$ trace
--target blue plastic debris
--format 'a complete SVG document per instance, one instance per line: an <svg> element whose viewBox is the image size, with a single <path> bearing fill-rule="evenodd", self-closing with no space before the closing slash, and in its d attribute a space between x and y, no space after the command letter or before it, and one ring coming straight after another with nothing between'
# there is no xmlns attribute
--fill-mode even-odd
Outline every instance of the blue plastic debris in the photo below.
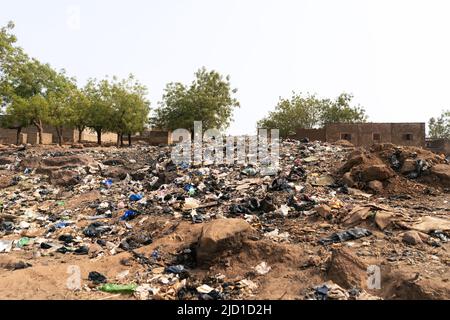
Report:
<svg viewBox="0 0 450 320"><path fill-rule="evenodd" d="M184 170L189 168L189 163L184 161L182 161L179 165L180 169Z"/></svg>
<svg viewBox="0 0 450 320"><path fill-rule="evenodd" d="M60 222L59 222L55 224L55 228L60 229L60 228L64 228L70 225L70 224L71 223L62 221Z"/></svg>
<svg viewBox="0 0 450 320"><path fill-rule="evenodd" d="M110 188L112 186L113 182L111 179L106 179L102 181L101 184L107 188Z"/></svg>
<svg viewBox="0 0 450 320"><path fill-rule="evenodd" d="M195 187L193 187L195 186L191 184L187 184L184 186L184 190L191 196L194 196L196 191Z"/></svg>
<svg viewBox="0 0 450 320"><path fill-rule="evenodd" d="M158 250L154 250L151 255L152 258L157 259L159 258L159 254Z"/></svg>
<svg viewBox="0 0 450 320"><path fill-rule="evenodd" d="M124 221L133 219L135 217L139 214L137 211L131 210L127 210L124 214L120 219L120 220Z"/></svg>
<svg viewBox="0 0 450 320"><path fill-rule="evenodd" d="M129 200L132 201L138 201L142 199L144 197L140 194L132 194L131 196L130 194Z"/></svg>

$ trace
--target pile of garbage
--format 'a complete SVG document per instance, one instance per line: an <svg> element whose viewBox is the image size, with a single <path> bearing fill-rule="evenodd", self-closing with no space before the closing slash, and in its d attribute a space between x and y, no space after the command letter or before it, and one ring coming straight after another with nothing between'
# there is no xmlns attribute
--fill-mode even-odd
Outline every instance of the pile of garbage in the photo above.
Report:
<svg viewBox="0 0 450 320"><path fill-rule="evenodd" d="M446 191L450 190L450 166L448 161L445 157L417 147L396 146L389 143L383 144L375 144L370 150L360 149L356 149L350 153L347 160L344 165L340 168L339 172L342 176L341 180L347 187L354 187L374 193L380 194L387 193L398 193L403 187L405 190L418 189L412 182L419 182L438 187ZM419 186L418 190L425 190Z"/></svg>
<svg viewBox="0 0 450 320"><path fill-rule="evenodd" d="M306 300L381 300L381 298L371 295L363 290L355 289L346 290L331 281L315 287L314 286L313 290L306 295Z"/></svg>
<svg viewBox="0 0 450 320"><path fill-rule="evenodd" d="M27 293L19 290L34 281L40 284L44 298L71 297L75 299L108 298L164 299L247 299L253 298L286 299L371 299L399 297L399 287L379 291L368 287L365 281L349 282L333 275L349 273L358 259L376 260L377 264L388 264L392 270L410 270L412 262L423 270L427 266L428 277L443 280L442 269L448 267L448 240L450 236L449 204L445 192L448 170L445 160L435 154L411 153L409 148L382 145L370 151L354 149L350 146L317 142L286 140L280 144L280 166L223 164L191 165L187 163L175 164L171 158L171 148L140 145L130 148L79 147L75 148L14 146L0 148L0 280L17 285L17 290L8 290L9 298L22 298L40 296L35 291ZM390 186L399 176L430 192L408 198L408 189L396 194ZM80 267L80 281L67 285L68 265ZM352 258L340 263L335 251L343 246L351 251ZM431 178L440 180L437 189L420 181ZM438 290L437 298L450 297L448 290ZM407 169L413 158L414 170ZM364 277L367 271L358 267Z"/></svg>

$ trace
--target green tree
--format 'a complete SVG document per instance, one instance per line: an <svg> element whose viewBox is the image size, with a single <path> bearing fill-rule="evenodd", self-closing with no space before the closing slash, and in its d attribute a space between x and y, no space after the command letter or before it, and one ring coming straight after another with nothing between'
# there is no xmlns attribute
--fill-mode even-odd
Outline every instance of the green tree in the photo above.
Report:
<svg viewBox="0 0 450 320"><path fill-rule="evenodd" d="M16 143L19 143L19 139L22 128L30 125L30 119L27 118L28 101L15 94L13 85L19 81L19 67L21 63L25 63L28 59L21 48L14 46L17 40L12 31L14 28L14 23L10 22L4 27L0 28L0 113L1 117L0 126L17 130L17 136Z"/></svg>
<svg viewBox="0 0 450 320"><path fill-rule="evenodd" d="M428 124L429 128L429 136L432 138L450 138L450 110L445 110L447 111L443 111L441 115L437 118L431 117Z"/></svg>
<svg viewBox="0 0 450 320"><path fill-rule="evenodd" d="M281 137L285 137L289 134L294 132L298 128L312 128L320 124L320 110L330 103L329 100L320 99L309 93L305 95L293 93L290 99L281 98L276 106L274 111L270 112L268 116L257 122L258 128L279 129Z"/></svg>
<svg viewBox="0 0 450 320"><path fill-rule="evenodd" d="M34 125L37 129L39 137L39 143L42 143L43 123L49 123L55 127L59 138L59 142L62 143L62 125L67 125L67 108L69 93L69 88L75 87L72 79L68 79L64 72L56 72L50 65L41 63L36 59L31 58L19 47L15 46L16 39L12 32L14 24L10 23L0 30L0 61L1 65L0 80L0 91L4 114L3 126L17 129L17 141L23 127Z"/></svg>
<svg viewBox="0 0 450 320"><path fill-rule="evenodd" d="M279 129L281 137L285 137L294 132L298 128L304 128L309 129L322 126L328 123L339 122L347 123L358 122L364 122L366 118L364 110L360 106L354 107L350 106L352 96L344 93L337 97L335 100L319 98L312 94L298 94L293 92L291 98L287 99L281 98L276 106L274 111L272 111L264 118L257 122L258 128Z"/></svg>
<svg viewBox="0 0 450 320"><path fill-rule="evenodd" d="M74 79L69 79L66 75L64 71L57 73L55 71L52 75L52 80L51 85L47 90L46 95L48 106L45 122L53 126L57 134L59 146L63 144L63 128L72 126L71 119L72 121L71 113L74 109L70 106L75 102L73 97L76 93L77 87Z"/></svg>
<svg viewBox="0 0 450 320"><path fill-rule="evenodd" d="M77 88L74 88L70 93L70 102L68 108L68 120L69 126L78 129L78 141L82 141L82 134L84 130L88 127L89 123L89 119L90 101L84 91Z"/></svg>
<svg viewBox="0 0 450 320"><path fill-rule="evenodd" d="M28 99L28 103L26 119L30 119L31 124L32 124L37 128L39 140L39 144L42 144L43 138L43 130L44 122L48 117L48 105L49 107L48 100L42 95L38 94L33 96Z"/></svg>
<svg viewBox="0 0 450 320"><path fill-rule="evenodd" d="M97 81L96 79L89 79L85 87L84 91L89 102L87 111L88 119L87 126L93 129L97 135L97 142L100 146L102 143L102 133L107 132L111 127L113 110L111 102L111 86L108 80Z"/></svg>
<svg viewBox="0 0 450 320"><path fill-rule="evenodd" d="M16 38L12 33L14 26L13 22L0 29L0 112L2 116L0 124L5 127L17 129L17 142L23 127L34 125L37 129L41 144L44 123L51 125L55 128L59 144L63 144L63 127L74 127L78 129L80 141L84 128L91 127L97 134L98 143L101 144L101 136L103 132L112 131L118 133L122 141L123 134L128 134L130 145L132 134L143 130L148 121L149 103L145 97L148 90L131 76L127 79L122 81L104 79L100 81L90 79L83 90L78 89L75 80L67 76L64 70L57 72L50 65L41 63L35 59L28 57L19 46L15 46Z"/></svg>
<svg viewBox="0 0 450 320"><path fill-rule="evenodd" d="M8 85L9 83L8 78L10 74L12 69L14 69L15 63L18 55L23 54L20 49L14 46L15 42L17 41L16 37L11 33L14 28L14 22L10 22L4 27L0 28L0 91L1 105L3 106L7 103L6 99L8 96L9 91Z"/></svg>
<svg viewBox="0 0 450 320"><path fill-rule="evenodd" d="M320 112L321 113L320 120L322 126L328 123L348 123L365 122L367 119L364 109L359 106L351 106L352 95L346 93L342 93L333 101L325 103L323 105Z"/></svg>
<svg viewBox="0 0 450 320"><path fill-rule="evenodd" d="M47 95L54 91L56 72L47 64L43 64L35 59L31 59L19 49L16 56L6 70L7 70L2 80L2 100L6 108L6 112L13 120L18 123L34 125L37 129L39 137L39 143L42 143L43 124L48 116L48 104ZM19 108L19 110L14 109Z"/></svg>
<svg viewBox="0 0 450 320"><path fill-rule="evenodd" d="M114 78L114 82L111 83L111 94L112 116L111 127L110 125L109 130L118 134L117 144L123 146L123 135L128 134L128 144L131 145L131 135L144 130L145 126L148 122L148 118L150 102L146 98L147 88L139 83L132 74L129 78L118 82L116 78Z"/></svg>
<svg viewBox="0 0 450 320"><path fill-rule="evenodd" d="M12 35L12 30L13 30L15 26L13 22L9 21L6 26L0 28L0 62L3 62L7 60L6 57L9 56L14 49L14 44L17 40L17 39L13 33Z"/></svg>
<svg viewBox="0 0 450 320"><path fill-rule="evenodd" d="M20 136L22 129L30 125L28 117L28 100L18 97L16 97L6 108L4 114L2 114L0 126L5 128L16 129L16 144L19 144L20 140Z"/></svg>
<svg viewBox="0 0 450 320"><path fill-rule="evenodd" d="M224 77L215 71L208 71L204 68L200 68L195 74L195 80L188 86L178 83L171 83L167 84L162 100L155 112L155 116L151 122L153 126L161 128L173 130L179 128L184 128L193 130L194 121L203 121L203 129L215 128L220 129L224 129L228 127L232 119L232 115L234 108L239 107L239 103L237 99L232 96L238 91L231 88L230 80L229 76Z"/></svg>
<svg viewBox="0 0 450 320"><path fill-rule="evenodd" d="M52 101L48 98L52 95L61 94L59 86L61 86L60 80L57 73L53 70L49 64L43 64L35 59L31 59L31 60L19 66L19 74L17 86L14 86L14 90L15 94L23 98L28 99L28 112L27 117L30 121L37 129L39 137L39 143L42 144L42 136L44 123L55 116L51 113Z"/></svg>

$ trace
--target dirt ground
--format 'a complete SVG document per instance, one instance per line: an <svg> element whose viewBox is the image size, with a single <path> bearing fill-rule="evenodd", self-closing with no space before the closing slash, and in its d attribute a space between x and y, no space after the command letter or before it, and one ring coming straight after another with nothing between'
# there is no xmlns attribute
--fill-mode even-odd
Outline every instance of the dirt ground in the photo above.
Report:
<svg viewBox="0 0 450 320"><path fill-rule="evenodd" d="M321 165L303 161L302 166L307 170L304 179L291 179L291 191L270 189L276 177L244 177L240 172L242 168L218 171L214 174L226 176L210 181L205 173L200 182L193 177L189 181L198 189L202 180L211 191L198 191L196 197L206 204L219 190L230 197L219 198L219 205L197 209L195 213L205 219L194 223L192 211L184 212L177 203L166 199L169 190L177 184L168 174L167 167L163 168L165 187L152 186L145 188L145 182L157 176L157 166L167 149L152 147L145 149L87 148L75 151L56 147L30 148L20 151L5 146L2 150L4 157L13 157L1 178L7 180L2 187L0 195L3 205L0 222L7 221L7 216L22 217L27 208L49 215L68 216L75 224L50 232L46 231L52 223L40 219L35 236L32 227L20 229L16 218L10 217L16 227L15 231L0 233L0 240L17 240L24 236L54 243L59 236L68 233L79 237L79 243L89 246L89 254L80 255L43 250L37 242L0 254L0 299L136 299L137 295L102 292L87 277L92 270L103 274L109 282L145 284L160 288L159 294L150 295L150 299L200 299L197 288L204 283L225 293L225 299L305 299L318 286L330 281L347 290L356 289L365 291L370 298L395 299L450 299L450 265L448 230L442 230L440 239L423 231L424 241L406 241L404 233L412 230L422 217L435 217L449 221L450 197L444 186L408 179L399 174L384 182L384 191L370 194L363 186L361 193L353 194L340 185L322 185L310 182L310 178L328 174L338 181L341 174L338 169L345 163L352 149L310 144ZM122 165L108 165L99 172L76 172L86 179L64 185L68 180L64 178L54 193L55 181L45 179L50 173L38 173L42 165L28 177L8 186L9 176L22 175L21 162L32 157L55 158L69 154L88 154L99 162L111 159L134 160ZM255 233L240 240L237 248L228 247L219 253L211 266L200 266L195 256L203 227L222 217L246 219ZM106 201L117 203L126 202L129 194L142 191L148 198L142 214L126 224L118 218L135 204L113 207L111 218L100 219L113 226L113 231L97 238L86 237L81 233L92 221L80 217L97 215L99 204ZM171 265L183 265L188 270L183 287L152 280L155 276L167 274L162 269ZM319 240L354 226L370 230L371 236L323 245ZM247 206L247 199L256 198L262 202L269 194L275 210L237 213L231 210L233 205ZM308 154L302 154L296 143L283 145L282 170L288 173L295 161L307 158ZM279 214L279 209L293 196L298 203L305 204L304 195L314 198L312 207L301 210L290 204L288 215ZM374 205L372 214L349 225L346 220L354 208ZM116 246L125 238L132 239L146 236L152 239L148 242L128 250ZM368 266L375 266L380 269L381 280L379 289L368 286ZM387 228L381 229L374 218L380 211L396 215ZM126 170L128 174L136 174L144 169L146 177L126 180L110 169L119 167ZM325 204L331 208L331 218L325 218L317 213L317 206ZM99 182L109 177L114 180L113 188L105 191ZM271 269L266 273L257 273L254 268L264 261ZM33 198L37 188L50 190L49 196ZM74 290L71 286L77 279L75 269L81 272L81 287ZM113 250L97 243L98 238L116 244ZM287 233L289 237L269 236L277 228L278 234ZM242 279L250 280L251 286L238 285ZM187 176L187 171L178 172L178 177Z"/></svg>

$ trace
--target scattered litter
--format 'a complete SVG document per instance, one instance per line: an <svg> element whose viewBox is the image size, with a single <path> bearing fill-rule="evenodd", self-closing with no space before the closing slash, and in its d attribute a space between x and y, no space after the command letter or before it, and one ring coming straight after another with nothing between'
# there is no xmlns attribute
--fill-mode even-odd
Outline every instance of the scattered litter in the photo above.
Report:
<svg viewBox="0 0 450 320"><path fill-rule="evenodd" d="M5 252L10 252L12 248L13 242L12 240L0 240L0 253Z"/></svg>
<svg viewBox="0 0 450 320"><path fill-rule="evenodd" d="M130 220L136 217L139 213L137 211L131 210L127 210L120 219L121 220L125 221Z"/></svg>
<svg viewBox="0 0 450 320"><path fill-rule="evenodd" d="M186 270L183 265L173 265L175 266L170 266L166 268L166 272L176 274L180 274L186 272Z"/></svg>
<svg viewBox="0 0 450 320"><path fill-rule="evenodd" d="M17 245L18 248L23 248L23 247L28 245L29 243L30 245L31 240L29 238L25 237L24 237L20 239L19 240L16 245Z"/></svg>
<svg viewBox="0 0 450 320"><path fill-rule="evenodd" d="M315 287L305 295L306 300L382 300L380 297L374 296L360 289L352 288L350 290L346 290L340 286L336 284L331 281L329 281L321 285Z"/></svg>
<svg viewBox="0 0 450 320"><path fill-rule="evenodd" d="M214 290L215 289L205 284L202 285L196 288L197 292L205 294L207 294Z"/></svg>
<svg viewBox="0 0 450 320"><path fill-rule="evenodd" d="M271 268L267 263L263 261L254 268L257 273L261 275L264 275L268 273L271 269Z"/></svg>
<svg viewBox="0 0 450 320"><path fill-rule="evenodd" d="M252 280L246 279L242 279L244 280L239 281L239 284L243 287L247 287L251 290L256 290L258 287L258 285L254 282Z"/></svg>
<svg viewBox="0 0 450 320"><path fill-rule="evenodd" d="M290 299L301 298L309 287L308 299L327 300L380 299L352 286L365 282L353 275L359 269L366 276L367 263L377 260L382 264L394 264L393 270L401 270L404 265L413 265L438 277L448 264L444 251L450 238L449 208L447 179L448 165L444 157L419 148L378 144L366 149L339 142L335 144L315 141L283 139L280 143L279 166L275 167L266 157L254 165L229 164L174 163L171 158L171 147L140 144L130 148L104 147L62 148L50 146L26 148L12 153L14 160L2 159L1 176L6 178L4 187L0 187L0 270L5 270L2 279L8 279L13 270L42 266L55 261L71 261L90 262L105 274L92 270L83 289L100 299L112 299L119 293L126 293L136 299L199 299L203 300L232 299L252 299L269 296L277 299L286 295L274 296L261 281L272 283L289 275L290 279L305 279L300 293L285 287ZM362 260L360 265L350 258L352 276L334 275L328 269L329 255L338 248L348 249ZM12 146L0 146L4 150L12 150ZM344 259L340 262L346 267L349 262ZM321 282L326 280L332 280L339 284Z"/></svg>
<svg viewBox="0 0 450 320"><path fill-rule="evenodd" d="M130 201L139 201L144 197L140 194L132 194L129 198Z"/></svg>
<svg viewBox="0 0 450 320"><path fill-rule="evenodd" d="M110 293L118 293L131 294L136 290L137 286L136 284L113 284L109 283L111 284L105 284L97 288L101 291L107 292Z"/></svg>
<svg viewBox="0 0 450 320"><path fill-rule="evenodd" d="M92 281L93 283L97 285L102 283L106 283L107 282L107 278L99 272L93 271L91 272L90 272L88 276L88 280Z"/></svg>
<svg viewBox="0 0 450 320"><path fill-rule="evenodd" d="M266 233L265 232L264 236L272 240L281 242L282 241L288 241L289 239L289 233L287 232L279 233L279 230L277 229L274 230Z"/></svg>
<svg viewBox="0 0 450 320"><path fill-rule="evenodd" d="M319 240L319 244L325 245L333 243L343 242L351 240L355 240L360 238L365 237L372 235L372 234L369 230L362 228L353 228L345 231L335 233L330 236L330 237Z"/></svg>
<svg viewBox="0 0 450 320"><path fill-rule="evenodd" d="M102 185L109 189L112 186L113 182L111 179L106 179L102 181Z"/></svg>
<svg viewBox="0 0 450 320"><path fill-rule="evenodd" d="M186 198L185 201L183 208L183 209L187 210L194 209L198 208L200 205L200 201L194 198Z"/></svg>

